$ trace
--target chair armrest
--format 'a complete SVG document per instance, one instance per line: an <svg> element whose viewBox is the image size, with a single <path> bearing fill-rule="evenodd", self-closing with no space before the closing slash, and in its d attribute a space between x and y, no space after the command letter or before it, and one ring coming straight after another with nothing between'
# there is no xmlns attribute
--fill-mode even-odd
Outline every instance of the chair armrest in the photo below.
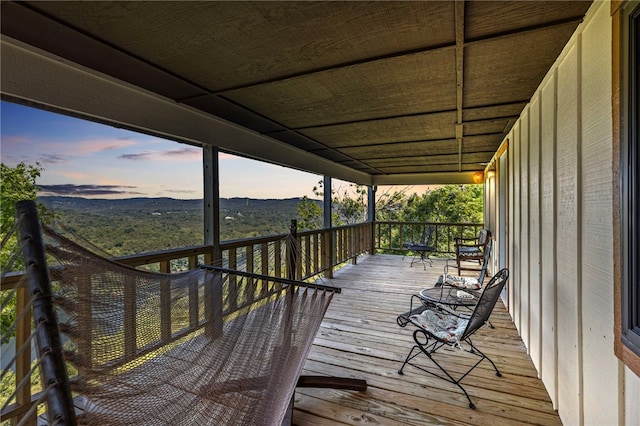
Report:
<svg viewBox="0 0 640 426"><path fill-rule="evenodd" d="M428 307L421 298L417 294L413 294L411 298L410 309L406 312L397 316L397 323L400 327L404 327L412 321L408 318L412 315L420 314ZM415 300L416 307L414 307L414 298Z"/></svg>
<svg viewBox="0 0 640 426"><path fill-rule="evenodd" d="M450 273L448 272L450 267L454 267L455 269L456 265L455 263L456 261L455 257L454 259L446 259L444 269L444 275L445 277ZM448 261L452 261L453 263L451 266ZM443 278L443 283L444 281L444 277Z"/></svg>

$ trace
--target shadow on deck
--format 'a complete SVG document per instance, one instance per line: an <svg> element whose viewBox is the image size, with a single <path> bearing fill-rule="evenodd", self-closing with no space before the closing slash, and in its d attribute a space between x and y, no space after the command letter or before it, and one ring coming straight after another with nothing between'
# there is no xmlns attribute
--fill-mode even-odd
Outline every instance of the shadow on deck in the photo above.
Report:
<svg viewBox="0 0 640 426"><path fill-rule="evenodd" d="M411 257L376 255L361 258L357 265L350 265L337 272L331 284L342 288L342 293L334 296L305 365L305 374L328 375L366 379L369 385L366 392L305 388L296 390L293 423L297 425L358 424L408 425L445 424L497 425L502 424L561 424L560 420L508 313L500 300L491 317L495 329L483 328L475 336L474 343L492 358L503 374L501 378L496 377L489 363L483 363L464 379L463 384L478 407L474 410L467 408L468 401L456 386L408 366L403 377L396 373L413 344L411 325L401 329L396 323L397 315L408 310L411 295L426 287L431 287L443 270L444 261L435 259L432 267L427 266L426 271L419 265L410 268ZM461 370L468 358L463 354L447 360L446 369Z"/></svg>

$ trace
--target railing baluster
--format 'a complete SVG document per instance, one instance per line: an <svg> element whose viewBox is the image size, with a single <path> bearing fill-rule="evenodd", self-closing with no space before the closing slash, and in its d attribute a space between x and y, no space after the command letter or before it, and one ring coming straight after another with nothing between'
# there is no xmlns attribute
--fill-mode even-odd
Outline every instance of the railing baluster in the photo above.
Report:
<svg viewBox="0 0 640 426"><path fill-rule="evenodd" d="M262 275L270 275L269 250L269 243L261 243L261 271ZM260 297L264 297L268 292L268 281L262 279L260 287Z"/></svg>
<svg viewBox="0 0 640 426"><path fill-rule="evenodd" d="M246 272L253 273L255 268L254 267L254 248L253 244L252 244L245 247L246 268ZM251 285L247 282L245 282L245 287L243 293L245 295L243 298L242 303L248 303L252 302L255 298L255 287Z"/></svg>
<svg viewBox="0 0 640 426"><path fill-rule="evenodd" d="M237 279L235 275L229 277L228 289L229 295L229 308L230 312L234 312L237 308L238 304L237 283ZM236 249L234 248L229 250L228 254L229 256L229 269L237 269L237 256Z"/></svg>
<svg viewBox="0 0 640 426"><path fill-rule="evenodd" d="M281 253L282 247L280 238L274 242L274 264L275 268L274 275L277 277L283 278L282 271L282 258Z"/></svg>
<svg viewBox="0 0 640 426"><path fill-rule="evenodd" d="M316 232L313 236L312 252L313 258L313 273L314 273L318 272L321 268L320 264L319 263L319 250L320 246L319 242L320 234Z"/></svg>
<svg viewBox="0 0 640 426"><path fill-rule="evenodd" d="M172 331L171 308L171 292L169 280L163 280L160 284L160 317L161 339L163 342L167 342L171 339ZM160 264L160 272L165 273L170 273L170 261L162 261Z"/></svg>
<svg viewBox="0 0 640 426"><path fill-rule="evenodd" d="M304 271L302 276L309 276L312 274L311 265L312 260L311 251L311 235L307 235L303 237L304 239L304 252L302 256L304 260Z"/></svg>
<svg viewBox="0 0 640 426"><path fill-rule="evenodd" d="M17 357L15 367L15 381L16 385L29 375L31 360L31 326L32 318L30 306L29 307L30 300L28 288L23 285L16 290L16 308L17 312L26 312L16 326L16 332L15 341L17 354L23 345L27 346L22 354ZM31 392L32 394L31 384L29 383L17 392L16 399L17 405L31 405ZM36 417L32 415L30 419L23 419L28 414L24 414L16 418L17 422L24 421L26 425L36 425Z"/></svg>
<svg viewBox="0 0 640 426"><path fill-rule="evenodd" d="M199 322L199 294L198 283L196 280L192 280L189 284L189 327L194 328L198 326ZM188 260L188 265L189 269L193 269L197 267L197 256L190 256Z"/></svg>
<svg viewBox="0 0 640 426"><path fill-rule="evenodd" d="M124 291L124 352L125 350L124 356L126 360L130 360L134 359L137 352L136 318L137 317L136 286L135 279L128 276L122 278L125 280Z"/></svg>

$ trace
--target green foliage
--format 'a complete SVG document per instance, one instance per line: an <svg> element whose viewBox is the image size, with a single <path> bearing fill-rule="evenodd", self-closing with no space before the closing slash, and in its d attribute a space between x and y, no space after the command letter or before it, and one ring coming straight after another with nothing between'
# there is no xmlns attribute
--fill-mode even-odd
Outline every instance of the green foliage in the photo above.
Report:
<svg viewBox="0 0 640 426"><path fill-rule="evenodd" d="M22 256L18 255L19 247L17 233L9 235L16 221L16 213L15 204L22 200L36 200L37 187L36 180L40 175L43 169L38 163L31 165L20 163L14 167L10 167L0 162L0 239L6 243L0 248L0 268L2 272L23 270ZM16 306L15 295L4 302L0 315L0 324L2 335L6 339L10 338L13 333L5 334L16 318ZM43 223L48 223L52 217L50 213L43 205L38 204L39 215Z"/></svg>
<svg viewBox="0 0 640 426"><path fill-rule="evenodd" d="M298 204L297 207L297 215L299 219L298 224L298 228L301 230L309 230L322 228L323 222L323 210L320 203L316 200L311 200L305 195Z"/></svg>
<svg viewBox="0 0 640 426"><path fill-rule="evenodd" d="M332 189L332 226L338 226L365 222L367 218L367 199L368 191L366 186L350 183L347 187ZM385 191L376 195L376 217L380 220L395 220L404 203L406 196L405 191ZM323 227L323 217L322 202L317 200L310 200L305 196L298 205L299 230L316 229ZM313 188L314 195L320 199L324 198L323 187L323 181L319 181L318 186Z"/></svg>
<svg viewBox="0 0 640 426"><path fill-rule="evenodd" d="M479 223L483 222L483 190L482 185L445 185L436 189L430 190L421 195L415 194L407 195L408 188L403 190L386 191L376 193L376 220L383 221L430 222L451 223L470 222ZM364 222L367 218L367 188L361 185L351 184L346 188L332 191L332 203L333 207L332 220L334 226ZM316 200L310 200L305 197L298 206L299 225L301 229L315 229L321 227L323 214L320 202ZM313 188L314 193L318 198L323 198L322 185L322 180L318 186Z"/></svg>
<svg viewBox="0 0 640 426"><path fill-rule="evenodd" d="M400 220L405 221L414 221L448 223L463 223L468 222L483 223L483 190L482 185L445 185L439 188L428 191L421 195L413 194L408 198Z"/></svg>
<svg viewBox="0 0 640 426"><path fill-rule="evenodd" d="M167 198L137 198L112 200L71 197L41 197L40 200L56 212L57 218L71 231L112 256L121 256L177 248L203 245L203 200L179 200ZM220 212L221 220L220 229L222 241L287 233L292 219L296 219L296 208L300 199L270 200L262 200L242 198L220 199Z"/></svg>
<svg viewBox="0 0 640 426"><path fill-rule="evenodd" d="M14 393L16 386L16 377L14 372L9 369L0 381L0 403L4 405L8 397ZM35 368L33 373L30 377L30 385L32 394L36 393L42 390L40 372L40 368ZM38 361L34 360L31 365L32 368L35 367ZM2 425L11 424L10 422L5 423L3 420ZM39 415L41 410L39 410Z"/></svg>

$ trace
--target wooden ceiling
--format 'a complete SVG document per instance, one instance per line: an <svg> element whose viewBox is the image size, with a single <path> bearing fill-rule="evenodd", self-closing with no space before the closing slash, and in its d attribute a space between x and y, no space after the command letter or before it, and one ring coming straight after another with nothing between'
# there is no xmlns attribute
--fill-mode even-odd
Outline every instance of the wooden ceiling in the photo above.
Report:
<svg viewBox="0 0 640 426"><path fill-rule="evenodd" d="M371 176L391 176L483 170L589 8L591 1L487 1L265 2L135 2L2 2L1 34L160 95L175 102L224 119L300 149Z"/></svg>

